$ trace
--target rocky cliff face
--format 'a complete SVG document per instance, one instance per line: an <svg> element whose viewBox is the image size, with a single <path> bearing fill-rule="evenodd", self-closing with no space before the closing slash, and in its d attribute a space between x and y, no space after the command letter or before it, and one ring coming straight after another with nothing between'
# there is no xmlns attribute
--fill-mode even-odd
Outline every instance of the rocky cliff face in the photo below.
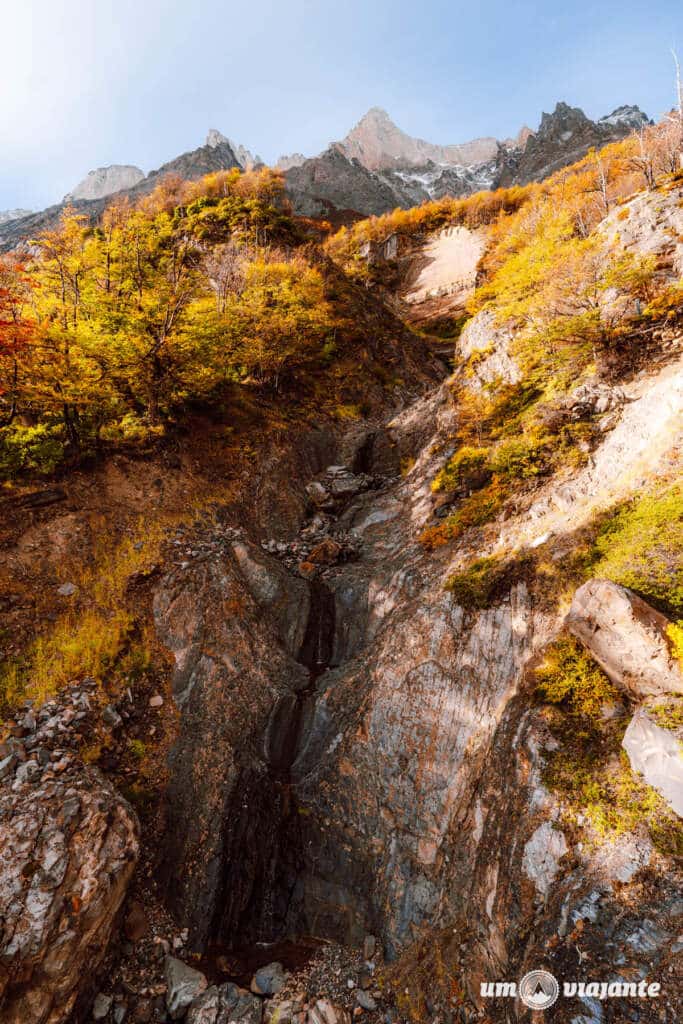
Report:
<svg viewBox="0 0 683 1024"><path fill-rule="evenodd" d="M376 171L423 166L429 163L451 165L472 165L486 163L496 158L499 142L494 138L483 138L457 145L440 146L409 136L398 128L383 109L374 106L337 146L352 159L356 159L370 170Z"/></svg>
<svg viewBox="0 0 683 1024"><path fill-rule="evenodd" d="M138 167L127 165L112 165L90 171L82 181L69 193L64 197L64 202L69 202L75 200L94 200L101 199L118 192L132 188L144 179L145 175Z"/></svg>
<svg viewBox="0 0 683 1024"><path fill-rule="evenodd" d="M625 136L649 123L647 116L637 107L621 107L596 122L592 121L578 108L573 108L565 103L558 103L552 114L543 113L538 131L529 136L523 149L510 153L500 176L500 184L525 184L531 181L540 181L562 167L579 160L593 147L598 148Z"/></svg>
<svg viewBox="0 0 683 1024"><path fill-rule="evenodd" d="M308 511L295 536L278 530L282 501L298 519L306 504L297 487L288 496L280 471L271 482L280 496L260 548L244 533L215 534L223 551L163 580L155 603L161 637L174 653L181 723L171 780L172 826L166 839L173 905L199 949L212 936L235 943L309 933L354 946L369 932L379 935L389 957L400 956L396 975L412 986L422 970L410 958L423 941L422 961L434 956L435 929L448 972L492 1021L507 1020L511 1005L482 1000L480 982L518 976L542 963L564 978L577 971L576 946L599 978L617 962L625 977L671 971L681 908L677 868L638 829L592 847L560 824L561 799L543 783L545 765L560 743L531 697L528 671L563 623L561 614L543 604L522 579L512 585L484 610L467 609L442 587L453 555L425 552L417 536L434 503L429 486L456 421L447 386L443 387L368 434L330 440L317 451L322 473L310 464ZM584 591L568 621L637 706L647 688L634 689L633 678L675 669L662 648L662 622L637 604L643 630L608 610L596 589ZM678 402L670 405L666 430L647 416L648 394L629 404L621 427L608 428L594 459L603 487L623 496L633 485L632 465L648 450L648 473L669 472L675 451ZM532 508L501 527L521 546L533 551L544 514L543 493ZM572 484L576 502L563 527L556 520L553 547L559 553L593 497L578 473ZM643 446L616 457L619 433L632 438L634 423L641 423ZM556 1020L575 1020L588 1004L566 999ZM417 459L406 477L397 476L399 462ZM319 656L312 674L306 636ZM433 981L426 981L426 997L438 1000ZM675 1005L675 982L671 978L668 1007ZM521 1005L512 1019L529 1019ZM196 828L182 828L189 815Z"/></svg>

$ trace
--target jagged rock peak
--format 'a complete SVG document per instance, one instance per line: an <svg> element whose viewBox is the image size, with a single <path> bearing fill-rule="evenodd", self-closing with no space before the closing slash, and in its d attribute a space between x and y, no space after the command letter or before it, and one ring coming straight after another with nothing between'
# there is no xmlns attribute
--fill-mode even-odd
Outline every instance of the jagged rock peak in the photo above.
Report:
<svg viewBox="0 0 683 1024"><path fill-rule="evenodd" d="M595 125L612 133L615 129L622 133L639 128L651 122L647 115L637 106L624 105L617 108L610 114L606 115L595 122L591 121L581 108L573 107L562 101L557 103L555 109L552 114L543 112L538 132L539 137L554 134L567 128L575 129L590 125Z"/></svg>
<svg viewBox="0 0 683 1024"><path fill-rule="evenodd" d="M205 144L206 145L212 148L216 148L223 144L231 145L230 140L217 129L211 128L208 132L206 137Z"/></svg>
<svg viewBox="0 0 683 1024"><path fill-rule="evenodd" d="M88 200L95 200L135 186L145 177L144 172L138 167L131 165L111 165L91 170L81 182L69 193L64 197L66 201L73 199Z"/></svg>
<svg viewBox="0 0 683 1024"><path fill-rule="evenodd" d="M235 143L216 129L213 128L208 131L206 138L205 145L214 149L223 146L228 146L232 151L236 159L242 168L246 169L263 163L262 159L257 155L252 154L246 147Z"/></svg>
<svg viewBox="0 0 683 1024"><path fill-rule="evenodd" d="M577 107L573 107L560 100L552 113L543 112L537 134L538 138L553 134L564 129L569 125L576 126L588 124L589 120L582 109Z"/></svg>
<svg viewBox="0 0 683 1024"><path fill-rule="evenodd" d="M618 107L608 115L603 116L599 119L598 124L609 126L625 126L635 130L652 123L648 115L641 110L638 105L623 105Z"/></svg>
<svg viewBox="0 0 683 1024"><path fill-rule="evenodd" d="M276 166L280 170L285 171L302 165L307 158L302 153L297 152L289 155L281 155L278 159Z"/></svg>
<svg viewBox="0 0 683 1024"><path fill-rule="evenodd" d="M436 145L419 138L412 137L397 127L385 110L379 107L372 107L342 141L336 144L349 158L355 158L368 169L374 171L410 166L423 166L429 163L452 165L469 165L486 162L495 158L498 147L497 140L490 137L478 139L458 145Z"/></svg>

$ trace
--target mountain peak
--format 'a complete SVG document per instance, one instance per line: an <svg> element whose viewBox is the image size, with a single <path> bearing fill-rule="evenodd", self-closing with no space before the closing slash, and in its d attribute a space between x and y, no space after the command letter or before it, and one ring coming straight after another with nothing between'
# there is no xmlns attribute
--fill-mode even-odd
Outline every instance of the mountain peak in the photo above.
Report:
<svg viewBox="0 0 683 1024"><path fill-rule="evenodd" d="M245 170L263 162L259 156L253 154L245 147L234 142L215 128L210 128L206 136L205 145L210 148L215 149L222 147L229 147L236 160L242 169Z"/></svg>
<svg viewBox="0 0 683 1024"><path fill-rule="evenodd" d="M94 200L101 199L120 191L131 188L141 182L145 176L143 171L138 167L131 165L110 165L91 170L87 175L72 191L65 196L65 201L76 200Z"/></svg>
<svg viewBox="0 0 683 1024"><path fill-rule="evenodd" d="M623 105L618 107L609 114L604 116L599 119L598 124L605 126L624 126L634 130L638 130L651 123L647 115L640 109L638 105Z"/></svg>
<svg viewBox="0 0 683 1024"><path fill-rule="evenodd" d="M372 106L360 120L359 125L369 121L372 122L387 122L393 125L395 124L385 109L378 106Z"/></svg>
<svg viewBox="0 0 683 1024"><path fill-rule="evenodd" d="M459 145L444 146L432 144L420 138L413 137L402 131L383 108L372 107L342 141L336 145L349 159L356 159L370 171L390 170L402 167L424 167L431 164L442 164L448 166L457 166L484 163L495 158L498 148L498 140L491 138L479 139Z"/></svg>
<svg viewBox="0 0 683 1024"><path fill-rule="evenodd" d="M205 145L211 148L216 148L221 145L226 144L232 146L232 142L218 130L212 127L208 132L205 141Z"/></svg>

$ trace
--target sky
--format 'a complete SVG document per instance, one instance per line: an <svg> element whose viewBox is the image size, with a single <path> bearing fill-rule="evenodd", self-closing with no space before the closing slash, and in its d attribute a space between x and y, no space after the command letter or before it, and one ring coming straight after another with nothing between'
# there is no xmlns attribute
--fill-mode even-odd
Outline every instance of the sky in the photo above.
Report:
<svg viewBox="0 0 683 1024"><path fill-rule="evenodd" d="M677 44L683 60L683 4L674 0L604 2L576 0L565 5L507 0L463 3L451 0L197 0L2 0L0 12L2 47L2 94L0 98L0 210L17 207L39 209L60 200L92 167L128 162L148 171L201 143L212 126L271 162L296 150L312 156L346 133L372 105L384 107L402 130L439 144L455 143L483 135L510 137L525 123L536 128L541 114L563 99L597 118L624 103L637 103L654 118L674 103L674 77L670 47Z"/></svg>

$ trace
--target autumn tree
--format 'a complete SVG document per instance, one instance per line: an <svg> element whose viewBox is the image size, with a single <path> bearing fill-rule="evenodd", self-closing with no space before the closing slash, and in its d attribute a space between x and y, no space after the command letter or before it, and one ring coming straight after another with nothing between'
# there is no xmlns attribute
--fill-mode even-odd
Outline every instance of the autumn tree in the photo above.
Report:
<svg viewBox="0 0 683 1024"><path fill-rule="evenodd" d="M34 284L24 265L10 258L0 258L0 426L8 426L14 419L18 410L21 391L21 380L20 371L21 361L33 339L35 322L31 314L30 302Z"/></svg>
<svg viewBox="0 0 683 1024"><path fill-rule="evenodd" d="M324 354L324 344L331 336L334 326L331 307L325 298L323 278L319 270L310 266L301 258L296 257L289 261L258 259L248 266L244 291L227 303L225 314L226 333L231 340L233 357L259 382L270 385L277 391L295 370L320 361Z"/></svg>

